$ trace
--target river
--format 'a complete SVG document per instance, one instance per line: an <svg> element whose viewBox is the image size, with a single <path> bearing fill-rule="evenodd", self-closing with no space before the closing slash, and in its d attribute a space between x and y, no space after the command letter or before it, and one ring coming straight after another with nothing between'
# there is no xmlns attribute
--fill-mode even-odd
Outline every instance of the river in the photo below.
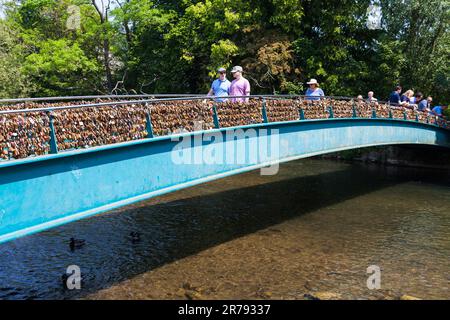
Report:
<svg viewBox="0 0 450 320"><path fill-rule="evenodd" d="M381 166L310 159L285 163L275 177L260 176L258 171L227 178L180 191L94 217L0 245L0 299L201 299L304 299L305 295L325 292L339 299L396 299L405 294L424 299L450 299L450 171ZM82 289L70 291L63 287L61 278L69 265L79 265L82 275ZM381 288L372 290L367 288L367 268L373 265L380 267ZM83 247L73 251L68 248L70 237L87 240ZM140 241L130 241L130 232L140 233Z"/></svg>

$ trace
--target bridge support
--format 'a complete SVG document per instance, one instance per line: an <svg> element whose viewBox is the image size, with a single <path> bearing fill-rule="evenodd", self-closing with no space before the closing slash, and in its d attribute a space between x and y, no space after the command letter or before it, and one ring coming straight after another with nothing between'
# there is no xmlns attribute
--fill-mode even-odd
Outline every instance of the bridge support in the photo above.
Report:
<svg viewBox="0 0 450 320"><path fill-rule="evenodd" d="M48 118L49 118L50 134L50 140L49 145L50 143L50 153L53 154L57 154L58 152L58 148L56 134L54 124L54 116L52 112L47 112Z"/></svg>
<svg viewBox="0 0 450 320"><path fill-rule="evenodd" d="M267 103L265 98L264 97L262 104L262 115L263 123L267 123L269 122L268 120L267 109L267 105L266 107Z"/></svg>
<svg viewBox="0 0 450 320"><path fill-rule="evenodd" d="M329 109L329 118L332 119L334 118L333 106L332 108L331 104L328 109Z"/></svg>
<svg viewBox="0 0 450 320"><path fill-rule="evenodd" d="M353 104L352 109L352 114L353 112L352 116L353 118L357 118L358 117L357 112L357 110L355 104Z"/></svg>
<svg viewBox="0 0 450 320"><path fill-rule="evenodd" d="M214 125L216 129L219 129L220 127L219 119L216 105L213 105L213 119Z"/></svg>
<svg viewBox="0 0 450 320"><path fill-rule="evenodd" d="M153 138L154 136L153 128L152 124L151 115L151 110L148 108L147 108L145 116L146 116L146 123L147 137L149 138Z"/></svg>
<svg viewBox="0 0 450 320"><path fill-rule="evenodd" d="M299 114L300 120L305 120L305 116L304 111L301 107L299 110Z"/></svg>

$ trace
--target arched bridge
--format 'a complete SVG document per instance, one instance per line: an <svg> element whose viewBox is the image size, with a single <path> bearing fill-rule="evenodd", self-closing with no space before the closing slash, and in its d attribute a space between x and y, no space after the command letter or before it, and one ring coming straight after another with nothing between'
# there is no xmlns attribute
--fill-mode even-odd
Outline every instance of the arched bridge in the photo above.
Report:
<svg viewBox="0 0 450 320"><path fill-rule="evenodd" d="M420 144L450 148L450 130L438 126L428 119L420 122L417 115L413 118L392 116L392 110L387 110L388 117L381 118L378 114L383 111L373 106L366 118L354 102L350 112L331 106L322 110L327 117L316 119L308 119L308 103L287 107L297 112L297 118L284 109L278 113L287 117L289 121L270 121L271 114L276 115L275 102L271 107L265 97L254 97L260 102L261 122L223 128L219 123L224 119L214 104L211 115L214 128L168 135L156 136L153 131L156 126L151 113L144 113L146 138L112 144L58 152L58 143L62 144L58 131L50 114L50 150L48 154L0 162L0 242L4 242L146 199L213 180L269 166L263 174L276 174L276 164L293 160L344 150L373 146L403 144ZM37 112L41 114L51 111L57 113L60 107L45 108L47 109L3 111L0 116ZM138 101L135 105L155 103L153 101ZM84 106L72 106L76 110ZM71 107L61 107L66 111ZM168 114L162 118L170 119Z"/></svg>

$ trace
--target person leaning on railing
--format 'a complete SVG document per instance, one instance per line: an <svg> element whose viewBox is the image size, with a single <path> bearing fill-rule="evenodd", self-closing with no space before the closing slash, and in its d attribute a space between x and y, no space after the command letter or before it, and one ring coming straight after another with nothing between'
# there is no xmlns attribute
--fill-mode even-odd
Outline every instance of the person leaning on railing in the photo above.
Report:
<svg viewBox="0 0 450 320"><path fill-rule="evenodd" d="M423 99L418 106L426 111L430 111L434 108L432 106L433 100L431 96L428 96L427 99Z"/></svg>
<svg viewBox="0 0 450 320"><path fill-rule="evenodd" d="M411 97L412 103L419 111L423 111L424 112L428 110L424 109L423 110L420 108L423 108L423 104L421 107L420 103L423 99L423 94L421 92L417 92L414 96L412 99Z"/></svg>
<svg viewBox="0 0 450 320"><path fill-rule="evenodd" d="M391 94L389 98L389 103L392 105L400 105L401 103L401 99L400 95L402 91L402 87L401 86L397 86L393 92Z"/></svg>
<svg viewBox="0 0 450 320"><path fill-rule="evenodd" d="M411 100L414 96L414 91L410 90L408 90L401 96L400 103L400 104L404 106L408 106L412 104L413 104Z"/></svg>
<svg viewBox="0 0 450 320"><path fill-rule="evenodd" d="M447 118L444 115L444 111L447 110L448 106L436 106L431 110L430 114L441 118Z"/></svg>
<svg viewBox="0 0 450 320"><path fill-rule="evenodd" d="M428 100L423 97L422 93L419 92L416 96L417 107L418 111L426 112L430 112L431 110L431 105Z"/></svg>

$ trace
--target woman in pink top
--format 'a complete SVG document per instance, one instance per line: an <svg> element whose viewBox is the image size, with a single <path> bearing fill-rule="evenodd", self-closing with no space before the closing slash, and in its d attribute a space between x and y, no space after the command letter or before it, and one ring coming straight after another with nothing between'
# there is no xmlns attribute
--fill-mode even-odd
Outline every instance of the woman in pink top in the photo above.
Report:
<svg viewBox="0 0 450 320"><path fill-rule="evenodd" d="M248 80L242 76L243 70L244 69L240 66L234 66L231 72L232 73L234 78L235 78L231 84L229 91L229 96L249 96L250 94L251 89L250 88L250 84ZM249 98L232 98L232 102L248 102Z"/></svg>

